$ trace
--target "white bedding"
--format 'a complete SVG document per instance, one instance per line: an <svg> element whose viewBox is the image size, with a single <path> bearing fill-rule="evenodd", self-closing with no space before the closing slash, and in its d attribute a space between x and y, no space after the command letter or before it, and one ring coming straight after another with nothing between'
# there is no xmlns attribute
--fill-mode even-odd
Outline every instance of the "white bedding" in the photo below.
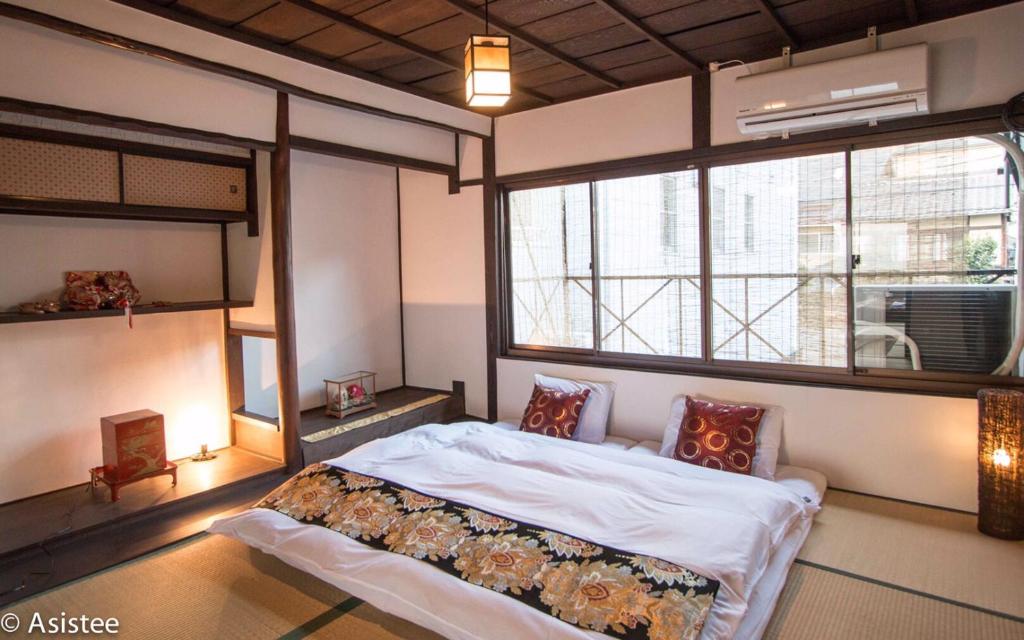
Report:
<svg viewBox="0 0 1024 640"><path fill-rule="evenodd" d="M701 638L756 637L767 623L760 591L769 590L768 614L778 595L779 587L818 507L780 483L683 464L667 458L643 456L629 451L513 431L482 423L462 423L451 425L430 425L370 443L329 462L525 522L569 533L624 550L659 557L720 581L721 586ZM302 524L285 515L265 509L253 509L213 523L209 531L231 536L311 573L388 612L455 639L514 638L600 638L604 635L583 630L505 596L458 579L422 561L372 548L324 527ZM765 575L767 586L754 591Z"/></svg>

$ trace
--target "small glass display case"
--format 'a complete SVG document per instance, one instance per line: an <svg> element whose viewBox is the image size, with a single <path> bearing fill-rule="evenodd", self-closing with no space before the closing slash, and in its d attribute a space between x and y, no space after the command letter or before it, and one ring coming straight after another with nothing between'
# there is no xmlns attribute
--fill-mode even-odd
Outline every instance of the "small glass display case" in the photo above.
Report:
<svg viewBox="0 0 1024 640"><path fill-rule="evenodd" d="M326 397L326 415L341 418L346 417L355 413L377 407L375 381L376 373L368 371L357 371L330 379L325 379Z"/></svg>

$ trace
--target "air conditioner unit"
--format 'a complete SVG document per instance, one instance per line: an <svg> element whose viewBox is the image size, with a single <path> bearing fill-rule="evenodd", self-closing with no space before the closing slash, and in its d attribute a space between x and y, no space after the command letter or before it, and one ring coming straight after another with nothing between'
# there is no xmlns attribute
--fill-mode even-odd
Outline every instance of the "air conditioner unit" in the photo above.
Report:
<svg viewBox="0 0 1024 640"><path fill-rule="evenodd" d="M864 123L874 123L881 120L928 113L927 77L927 44L919 44L776 71L739 77L734 84L737 94L737 125L742 134L761 137Z"/></svg>

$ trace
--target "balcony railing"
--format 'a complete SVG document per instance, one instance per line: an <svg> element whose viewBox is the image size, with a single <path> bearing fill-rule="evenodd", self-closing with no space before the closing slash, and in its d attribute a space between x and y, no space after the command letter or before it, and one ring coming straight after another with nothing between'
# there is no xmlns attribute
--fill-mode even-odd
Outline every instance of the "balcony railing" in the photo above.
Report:
<svg viewBox="0 0 1024 640"><path fill-rule="evenodd" d="M712 357L780 362L810 365L840 366L846 362L846 272L781 272L777 273L712 274L713 336ZM600 275L602 324L598 343L604 351L625 351L625 335L652 355L681 355L682 345L700 338L700 327L683 323L684 312L700 314L700 274L667 274L663 275ZM536 327L559 322L551 308L559 292L566 296L568 287L575 287L584 292L592 310L592 277L582 276L513 279L513 294L519 308ZM858 270L854 272L854 285L912 285L927 280L926 284L957 284L982 286L1016 274L1015 269L989 269L985 270L949 270L902 272ZM671 321L676 340L668 340L664 324L641 314L665 296L673 296L679 311ZM766 328L770 315L791 301L796 308L795 323L786 318ZM523 299L521 285L536 285L539 304L529 304ZM765 298L766 282L776 282L782 285L771 297ZM621 329L619 348L610 348L609 341ZM592 329L589 316L578 320L580 325ZM839 302L834 298L836 287L842 291ZM968 279L986 277L983 285ZM811 284L817 284L815 291L807 292ZM725 296L725 281L731 283Z"/></svg>

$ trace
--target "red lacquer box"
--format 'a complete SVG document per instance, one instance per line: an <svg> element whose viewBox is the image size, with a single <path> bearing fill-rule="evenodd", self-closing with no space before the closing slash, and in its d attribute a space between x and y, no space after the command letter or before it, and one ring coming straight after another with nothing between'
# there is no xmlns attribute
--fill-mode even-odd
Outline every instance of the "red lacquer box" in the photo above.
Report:
<svg viewBox="0 0 1024 640"><path fill-rule="evenodd" d="M167 463L163 415L150 410L140 410L101 418L102 449L103 459L103 475L110 480L121 482L166 469Z"/></svg>

